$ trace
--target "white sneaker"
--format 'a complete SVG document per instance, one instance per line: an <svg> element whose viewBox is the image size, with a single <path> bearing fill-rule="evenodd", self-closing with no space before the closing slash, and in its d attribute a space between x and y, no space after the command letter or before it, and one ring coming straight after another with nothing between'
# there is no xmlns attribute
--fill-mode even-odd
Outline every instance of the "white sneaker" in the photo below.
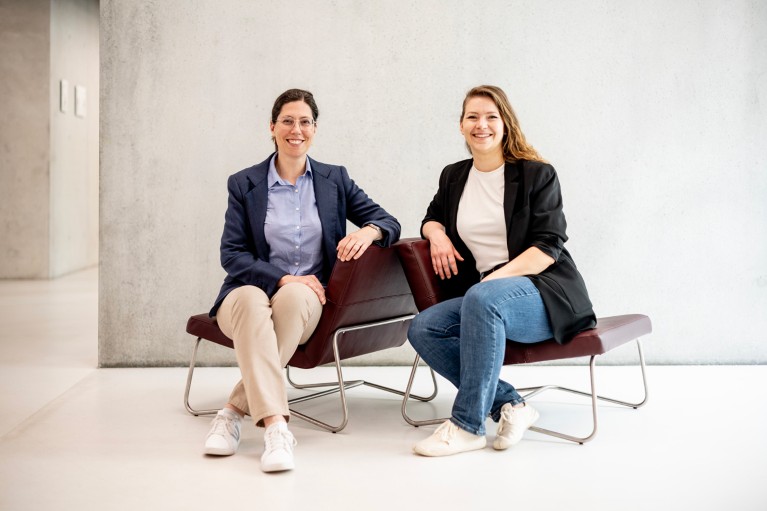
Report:
<svg viewBox="0 0 767 511"><path fill-rule="evenodd" d="M206 438L204 454L225 456L232 455L237 451L240 439L240 430L241 418L237 413L227 409L221 409L212 421L211 428Z"/></svg>
<svg viewBox="0 0 767 511"><path fill-rule="evenodd" d="M265 472L272 472L290 470L294 468L293 447L298 444L291 432L287 429L287 423L283 422L278 422L269 426L266 430L264 435L265 447L261 460L261 469Z"/></svg>
<svg viewBox="0 0 767 511"><path fill-rule="evenodd" d="M518 443L522 438L525 432L539 417L539 412L527 403L524 407L515 408L509 403L505 403L501 409L501 415L493 447L497 450L503 450Z"/></svg>
<svg viewBox="0 0 767 511"><path fill-rule="evenodd" d="M413 448L414 452L423 456L445 456L473 450L481 449L486 446L486 440L485 436L475 435L460 428L454 424L451 420L447 420L435 430L433 434L429 437L416 444Z"/></svg>

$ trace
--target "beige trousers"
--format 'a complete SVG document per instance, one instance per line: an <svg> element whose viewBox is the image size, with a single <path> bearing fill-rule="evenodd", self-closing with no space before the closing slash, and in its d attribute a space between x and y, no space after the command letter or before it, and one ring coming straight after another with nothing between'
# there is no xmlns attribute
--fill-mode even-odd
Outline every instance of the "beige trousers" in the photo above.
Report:
<svg viewBox="0 0 767 511"><path fill-rule="evenodd" d="M217 322L223 333L234 340L235 352L242 378L230 394L229 403L251 416L257 426L263 426L263 418L275 415L282 415L289 420L287 397L282 370L287 364L299 345L306 342L317 326L322 310L322 306L316 294L306 285L299 283L290 283L281 287L270 300L261 288L253 286L242 286L230 292L224 300L217 312Z"/></svg>

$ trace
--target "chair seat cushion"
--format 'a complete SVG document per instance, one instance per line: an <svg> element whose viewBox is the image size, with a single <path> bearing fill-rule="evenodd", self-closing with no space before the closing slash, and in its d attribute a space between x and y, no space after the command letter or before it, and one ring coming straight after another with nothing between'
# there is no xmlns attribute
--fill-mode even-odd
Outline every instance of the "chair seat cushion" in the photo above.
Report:
<svg viewBox="0 0 767 511"><path fill-rule="evenodd" d="M652 332L652 325L649 317L641 314L632 314L598 318L596 327L577 334L569 343L561 345L552 340L531 344L518 343L513 341L507 341L504 365L528 363L573 358L587 356L601 355L617 347L648 334Z"/></svg>
<svg viewBox="0 0 767 511"><path fill-rule="evenodd" d="M218 326L215 318L211 318L208 314L199 314L190 317L187 323L186 332L196 337L202 338L229 348L234 348L233 341L225 335L223 333Z"/></svg>
<svg viewBox="0 0 767 511"><path fill-rule="evenodd" d="M513 341L507 341L504 365L529 363L574 358L585 356L600 355L652 332L652 325L649 317L639 314L616 316L599 318L595 328L579 333L567 344L561 345L552 340L531 344L518 343ZM233 348L233 341L223 334L214 319L205 314L198 314L189 318L186 331L193 336L202 338L229 348ZM405 329L409 322L404 322Z"/></svg>

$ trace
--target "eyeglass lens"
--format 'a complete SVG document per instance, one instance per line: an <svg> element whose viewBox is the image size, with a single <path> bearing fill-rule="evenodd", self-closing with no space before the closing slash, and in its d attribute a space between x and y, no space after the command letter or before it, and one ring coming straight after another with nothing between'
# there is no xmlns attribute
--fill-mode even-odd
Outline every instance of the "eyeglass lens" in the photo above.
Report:
<svg viewBox="0 0 767 511"><path fill-rule="evenodd" d="M314 123L313 119L306 118L302 118L297 120L301 129L307 129L311 127ZM286 117L278 121L284 126L291 128L296 124L296 120L290 117Z"/></svg>

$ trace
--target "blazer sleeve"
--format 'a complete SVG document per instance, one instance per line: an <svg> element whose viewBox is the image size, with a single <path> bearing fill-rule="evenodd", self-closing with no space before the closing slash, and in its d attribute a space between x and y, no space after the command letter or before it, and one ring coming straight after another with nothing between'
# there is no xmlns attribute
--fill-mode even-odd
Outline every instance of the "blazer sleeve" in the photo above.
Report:
<svg viewBox="0 0 767 511"><path fill-rule="evenodd" d="M566 229L566 221L564 216L560 186L557 175L553 167L549 165L545 165L533 173L534 177L534 182L530 197L530 224L528 234L529 245L536 247L557 261L567 240Z"/></svg>
<svg viewBox="0 0 767 511"><path fill-rule="evenodd" d="M399 222L383 208L371 199L350 177L345 167L341 166L340 171L342 183L345 192L347 208L346 215L347 219L360 228L369 223L373 223L382 229L383 239L374 242L378 245L386 247L398 241L400 236L401 228Z"/></svg>
<svg viewBox="0 0 767 511"><path fill-rule="evenodd" d="M284 276L285 272L257 256L257 249L250 233L251 228L263 229L263 226L249 226L244 200L244 195L234 175L228 179L228 205L225 215L225 223L220 246L220 254L222 266L229 276L247 285L253 285L262 289L269 297L277 290L277 282Z"/></svg>

